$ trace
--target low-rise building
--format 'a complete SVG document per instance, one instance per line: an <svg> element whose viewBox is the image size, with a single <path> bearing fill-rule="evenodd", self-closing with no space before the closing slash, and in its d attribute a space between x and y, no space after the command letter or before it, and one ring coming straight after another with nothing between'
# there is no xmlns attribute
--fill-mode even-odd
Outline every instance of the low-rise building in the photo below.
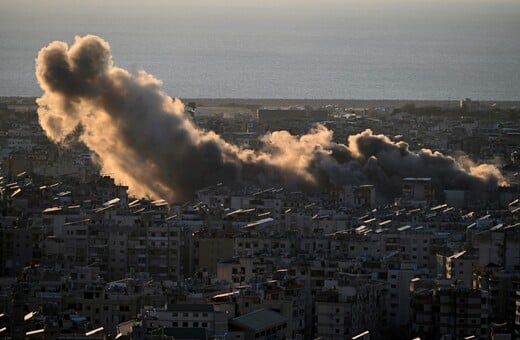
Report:
<svg viewBox="0 0 520 340"><path fill-rule="evenodd" d="M146 330L146 333L150 333L155 329L164 329L168 328L181 329L202 329L213 339L223 339L228 330L228 319L226 313L217 311L216 312L212 304L168 304L163 308L144 308L141 313L143 317L142 327Z"/></svg>
<svg viewBox="0 0 520 340"><path fill-rule="evenodd" d="M262 339L266 340L271 339L289 339L287 332L287 318L276 312L268 309L260 309L232 319L230 321L230 330L234 332L243 332L245 340L251 340Z"/></svg>

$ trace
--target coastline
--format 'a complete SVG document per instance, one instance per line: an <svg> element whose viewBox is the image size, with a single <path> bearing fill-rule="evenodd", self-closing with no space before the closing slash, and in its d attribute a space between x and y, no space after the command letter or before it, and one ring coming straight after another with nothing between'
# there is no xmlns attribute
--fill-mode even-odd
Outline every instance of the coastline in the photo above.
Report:
<svg viewBox="0 0 520 340"><path fill-rule="evenodd" d="M251 106L272 107L303 106L308 105L314 107L322 107L328 105L338 105L343 107L360 108L376 108L380 107L393 108L401 107L406 104L414 104L418 107L431 107L454 108L459 106L460 100L447 99L443 100L400 99L316 99L294 98L187 98L181 97L180 99L185 103L194 102L199 106ZM481 101L475 99L474 100L484 106L495 106L503 108L520 107L520 100L500 101L485 100ZM38 97L16 96L0 96L0 103L15 101L20 101L27 104L36 99Z"/></svg>

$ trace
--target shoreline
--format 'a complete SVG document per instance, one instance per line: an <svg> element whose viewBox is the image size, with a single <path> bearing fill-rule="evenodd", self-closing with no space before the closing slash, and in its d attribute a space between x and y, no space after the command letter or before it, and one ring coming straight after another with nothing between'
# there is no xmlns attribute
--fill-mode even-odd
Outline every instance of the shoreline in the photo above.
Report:
<svg viewBox="0 0 520 340"><path fill-rule="evenodd" d="M452 108L459 107L460 99L431 100L419 99L317 99L295 98L195 98L181 97L180 99L185 103L194 102L199 106L245 106L250 105L268 107L293 106L305 106L305 105L322 107L326 105L338 105L346 107L372 108L379 107L390 107L392 108L401 107L406 104L414 104L419 107L427 107L432 106L444 108ZM476 100L472 100L486 106L494 105L504 108L520 106L520 100L481 100ZM9 101L22 101L27 103L38 98L34 96L0 96L0 104Z"/></svg>
<svg viewBox="0 0 520 340"><path fill-rule="evenodd" d="M199 104L211 105L222 104L255 105L273 106L280 105L316 105L321 106L338 104L336 105L355 107L400 107L406 104L412 103L420 107L436 106L446 108L458 107L460 103L460 99L433 100L413 99L322 99L288 98L281 99L277 98L179 98L185 102L193 101ZM505 107L520 106L520 100L499 101L487 100L481 101L473 100L485 106L490 106L494 104L501 107Z"/></svg>

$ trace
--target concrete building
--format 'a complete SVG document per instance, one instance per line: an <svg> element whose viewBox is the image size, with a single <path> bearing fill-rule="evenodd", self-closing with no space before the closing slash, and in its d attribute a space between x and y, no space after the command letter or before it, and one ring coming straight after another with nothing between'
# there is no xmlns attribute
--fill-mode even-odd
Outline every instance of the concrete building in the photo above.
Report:
<svg viewBox="0 0 520 340"><path fill-rule="evenodd" d="M340 339L348 339L358 334L367 330L371 330L375 332L378 323L381 319L381 305L383 304L382 291L382 286L376 282L371 282L368 275L353 275L347 275L347 280L335 286L332 282L326 286L330 288L324 290L316 296L315 304L316 326L316 334L323 339L331 340Z"/></svg>
<svg viewBox="0 0 520 340"><path fill-rule="evenodd" d="M388 325L395 329L405 329L409 328L411 319L410 312L410 303L411 299L409 289L410 281L414 278L418 271L412 260L408 263L402 263L399 269L389 269L387 272L387 291L385 296L386 306L385 310L386 312L385 318Z"/></svg>
<svg viewBox="0 0 520 340"><path fill-rule="evenodd" d="M7 145L7 147L13 150L18 150L31 151L33 147L33 142L32 144L31 139L25 138L8 138Z"/></svg>
<svg viewBox="0 0 520 340"><path fill-rule="evenodd" d="M143 319L143 328L150 330L160 328L175 328L192 329L194 328L205 329L209 337L213 338L223 338L228 330L228 322L226 314L222 312L215 311L213 305L209 304L169 304L162 308L145 309L142 311Z"/></svg>
<svg viewBox="0 0 520 340"><path fill-rule="evenodd" d="M463 251L455 254L451 256L447 257L446 266L446 277L449 279L455 279L460 281L468 288L473 288L473 283L474 271L478 269L478 256L467 251Z"/></svg>
<svg viewBox="0 0 520 340"><path fill-rule="evenodd" d="M251 304L253 310L260 309L267 309L275 311L286 318L287 328L286 333L288 339L304 339L306 330L305 316L306 312L306 302L308 297L303 286L298 284L294 281L282 282L275 280L270 280L264 285L260 291L261 300L256 303Z"/></svg>
<svg viewBox="0 0 520 340"><path fill-rule="evenodd" d="M221 261L217 265L217 278L230 283L235 288L247 283L256 275L266 272L267 263L263 261L263 258L243 257L237 257Z"/></svg>
<svg viewBox="0 0 520 340"><path fill-rule="evenodd" d="M490 267L485 271L476 276L476 283L480 289L489 291L489 301L490 309L489 316L491 323L503 325L502 330L507 329L509 334L513 335L515 327L516 300L516 293L520 286L520 272L502 270L498 267Z"/></svg>
<svg viewBox="0 0 520 340"><path fill-rule="evenodd" d="M482 269L491 263L496 265L503 266L507 270L520 270L520 255L518 251L520 248L520 224L517 224L506 226L501 223L499 223L488 229L480 230L474 234L473 246L478 250L478 264Z"/></svg>
<svg viewBox="0 0 520 340"><path fill-rule="evenodd" d="M516 338L520 338L520 288L518 285L515 294L515 318L514 335Z"/></svg>
<svg viewBox="0 0 520 340"><path fill-rule="evenodd" d="M39 241L34 239L32 229L26 226L0 226L0 276L15 276L21 272L24 267L30 266L33 260L33 246Z"/></svg>
<svg viewBox="0 0 520 340"><path fill-rule="evenodd" d="M287 319L283 316L276 312L268 309L259 309L244 315L234 318L230 320L230 330L236 332L243 332L245 340L249 340L262 339L266 340L271 339L289 339L287 332Z"/></svg>
<svg viewBox="0 0 520 340"><path fill-rule="evenodd" d="M472 289L462 286L455 285L452 280L422 280L417 278L411 281L410 289L412 296L412 331L414 336L429 338L436 338L450 336L454 338L461 338L472 336L481 339L488 339L490 335L489 322L489 295L487 291L479 289Z"/></svg>
<svg viewBox="0 0 520 340"><path fill-rule="evenodd" d="M376 201L376 195L375 186L371 185L361 185L357 186L345 186L341 198L347 207L364 208L366 209L375 207Z"/></svg>
<svg viewBox="0 0 520 340"><path fill-rule="evenodd" d="M427 206L433 203L435 198L434 194L434 190L431 182L431 178L418 178L408 177L402 179L402 197L399 204L402 206Z"/></svg>
<svg viewBox="0 0 520 340"><path fill-rule="evenodd" d="M229 237L213 237L199 236L194 242L194 248L195 252L194 257L194 266L196 271L205 270L207 271L209 275L217 275L217 262L233 257L235 254L234 243L235 245L234 239Z"/></svg>
<svg viewBox="0 0 520 340"><path fill-rule="evenodd" d="M180 228L172 221L165 221L164 216L157 212L145 214L136 217L128 212L118 211L116 207L109 206L97 210L92 214L88 214L82 209L78 209L73 215L69 209L57 208L51 212L49 208L44 221L53 230L52 236L45 239L43 254L47 262L58 260L65 269L80 266L98 265L101 270L102 275L109 280L115 280L126 276L130 273L147 272L153 279L171 279L176 280L181 278L181 239Z"/></svg>

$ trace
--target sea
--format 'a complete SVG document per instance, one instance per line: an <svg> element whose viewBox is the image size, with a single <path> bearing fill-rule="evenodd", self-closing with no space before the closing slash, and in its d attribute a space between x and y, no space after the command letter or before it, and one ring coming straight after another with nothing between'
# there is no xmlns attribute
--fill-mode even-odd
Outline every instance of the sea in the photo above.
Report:
<svg viewBox="0 0 520 340"><path fill-rule="evenodd" d="M83 1L50 1L6 0L0 7L0 96L39 96L42 92L34 76L35 60L39 50L55 39L72 44L76 35L96 34L108 41L112 49L114 65L135 72L143 70L162 80L164 92L174 97L199 98L294 98L317 99L411 99L440 100L468 98L476 100L520 100L520 2L422 1L397 3L376 1L371 5L357 6L352 0L346 5L339 1L325 2L296 1L266 2L268 6L246 5L248 1L226 2L196 1L192 3L171 1L94 1L92 6Z"/></svg>

